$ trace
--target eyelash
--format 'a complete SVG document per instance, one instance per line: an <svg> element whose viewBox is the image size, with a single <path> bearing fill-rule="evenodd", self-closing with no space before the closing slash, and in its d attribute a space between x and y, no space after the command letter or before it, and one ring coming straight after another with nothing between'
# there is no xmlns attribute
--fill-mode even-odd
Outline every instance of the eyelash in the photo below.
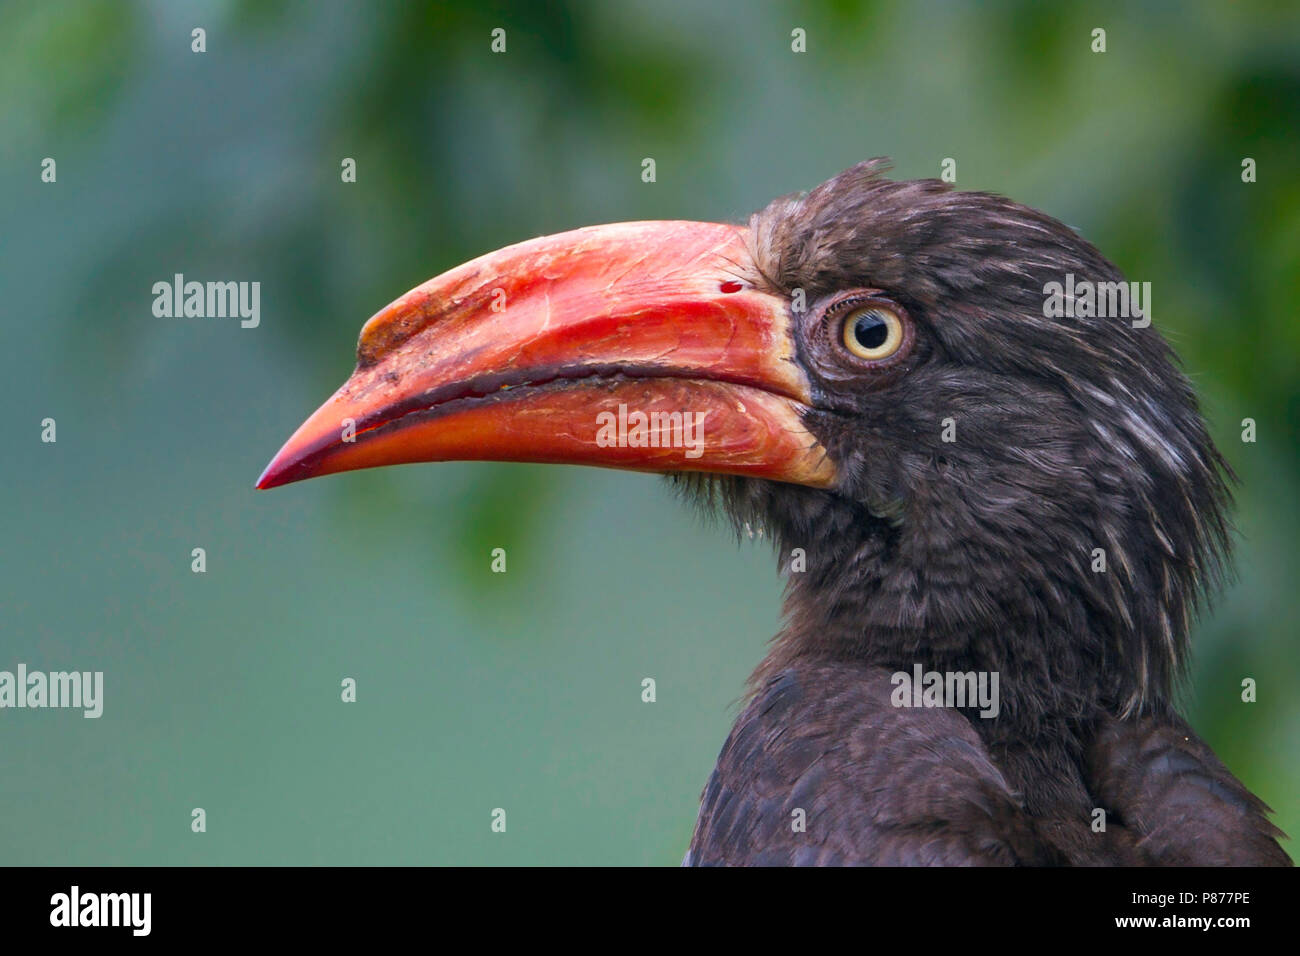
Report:
<svg viewBox="0 0 1300 956"><path fill-rule="evenodd" d="M915 340L914 325L905 309L876 290L859 290L844 294L831 302L823 309L822 322L825 335L831 339L832 348L860 368L884 369L894 366L911 354ZM901 339L896 351L877 359L867 358L854 354L844 340L847 329L846 323L854 313L867 311L874 306L893 316L899 324Z"/></svg>

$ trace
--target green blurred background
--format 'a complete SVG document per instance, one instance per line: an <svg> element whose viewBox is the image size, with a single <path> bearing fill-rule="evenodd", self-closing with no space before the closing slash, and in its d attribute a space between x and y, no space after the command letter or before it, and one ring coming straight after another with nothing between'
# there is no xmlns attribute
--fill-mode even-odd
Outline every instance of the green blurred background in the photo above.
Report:
<svg viewBox="0 0 1300 956"><path fill-rule="evenodd" d="M646 218L740 219L778 194L809 187L864 157L892 155L899 178L936 177L944 157L956 158L958 186L1003 192L1078 227L1132 278L1153 283L1155 320L1185 358L1220 446L1240 476L1238 578L1198 630L1187 712L1218 754L1300 836L1300 598L1295 547L1300 533L1300 175L1300 8L1286 3L1116 5L628 2L551 4L9 3L0 8L0 287L3 291L4 498L0 598L0 668L104 670L104 717L52 710L0 712L0 862L29 864L678 863L745 678L779 624L779 583L767 549L699 520L659 478L593 470L471 464L383 469L254 494L252 481L285 438L349 373L361 322L401 292L469 257L521 239L593 223ZM234 319L155 319L151 284L180 272L193 279L261 281L261 327L242 330ZM358 679L358 703L340 703L340 680ZM489 572L494 547L508 549L508 574ZM190 833L191 808L207 810L208 833ZM1258 703L1240 702L1242 678L1258 680ZM644 676L658 681L658 703L640 702ZM40 182L42 158L57 160L57 184ZM57 444L39 441L44 417L57 419ZM1090 52L1092 28L1107 29L1107 53ZM358 182L340 182L342 158L357 160ZM494 807L508 810L507 833L490 832ZM1242 157L1257 160L1258 182L1241 182ZM207 573L191 573L193 547L207 549ZM1242 418L1258 421L1257 443L1240 441ZM192 28L207 30L207 53L191 53ZM489 51L493 28L507 30L507 53ZM642 158L657 160L657 183L641 182ZM807 30L807 53L791 53L793 28Z"/></svg>

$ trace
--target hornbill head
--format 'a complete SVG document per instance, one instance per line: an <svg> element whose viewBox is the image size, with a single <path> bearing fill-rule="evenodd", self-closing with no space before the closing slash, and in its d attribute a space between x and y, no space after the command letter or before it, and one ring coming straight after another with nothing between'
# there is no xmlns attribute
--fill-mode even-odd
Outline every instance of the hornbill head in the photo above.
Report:
<svg viewBox="0 0 1300 956"><path fill-rule="evenodd" d="M464 264L412 290L375 315L362 329L354 374L287 442L257 483L263 489L334 472L405 462L487 460L582 464L672 473L693 493L769 530L789 571L786 629L767 667L804 654L863 656L889 662L983 660L1042 683L1007 706L1069 714L1099 704L1120 713L1160 705L1171 691L1197 597L1216 574L1225 546L1226 469L1206 433L1191 389L1155 328L1128 316L1060 315L1048 305L1050 285L1121 282L1120 273L1080 236L1046 215L991 194L955 191L939 181L889 182L879 159L855 166L806 194L776 200L741 226L694 222L641 222L592 227L523 242Z"/></svg>

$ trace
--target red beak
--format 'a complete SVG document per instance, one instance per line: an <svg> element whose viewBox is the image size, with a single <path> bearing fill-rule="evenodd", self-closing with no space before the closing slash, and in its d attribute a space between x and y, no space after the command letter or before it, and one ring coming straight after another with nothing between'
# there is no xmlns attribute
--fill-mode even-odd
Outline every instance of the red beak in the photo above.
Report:
<svg viewBox="0 0 1300 956"><path fill-rule="evenodd" d="M473 260L419 286L376 314L361 331L357 368L347 382L298 429L267 467L256 487L265 488L341 471L408 462L482 460L594 465L648 471L695 471L753 476L820 487L832 485L835 467L800 418L811 400L808 380L796 361L787 300L749 285L750 261L743 227L697 222L641 222L592 227L524 242Z"/></svg>

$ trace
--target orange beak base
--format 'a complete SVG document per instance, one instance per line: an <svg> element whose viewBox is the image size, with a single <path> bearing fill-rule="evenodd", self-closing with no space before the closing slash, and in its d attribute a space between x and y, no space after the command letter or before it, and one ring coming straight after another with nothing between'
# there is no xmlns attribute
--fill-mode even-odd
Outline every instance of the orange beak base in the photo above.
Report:
<svg viewBox="0 0 1300 956"><path fill-rule="evenodd" d="M298 429L267 467L256 487L268 488L330 473L401 463L476 460L579 464L658 472L694 471L751 476L828 488L836 477L827 453L801 422L812 396L796 359L786 299L750 286L744 230L736 226L689 222L645 222L592 227L521 243L471 261L419 286L376 314L361 331L357 368L347 382Z"/></svg>

